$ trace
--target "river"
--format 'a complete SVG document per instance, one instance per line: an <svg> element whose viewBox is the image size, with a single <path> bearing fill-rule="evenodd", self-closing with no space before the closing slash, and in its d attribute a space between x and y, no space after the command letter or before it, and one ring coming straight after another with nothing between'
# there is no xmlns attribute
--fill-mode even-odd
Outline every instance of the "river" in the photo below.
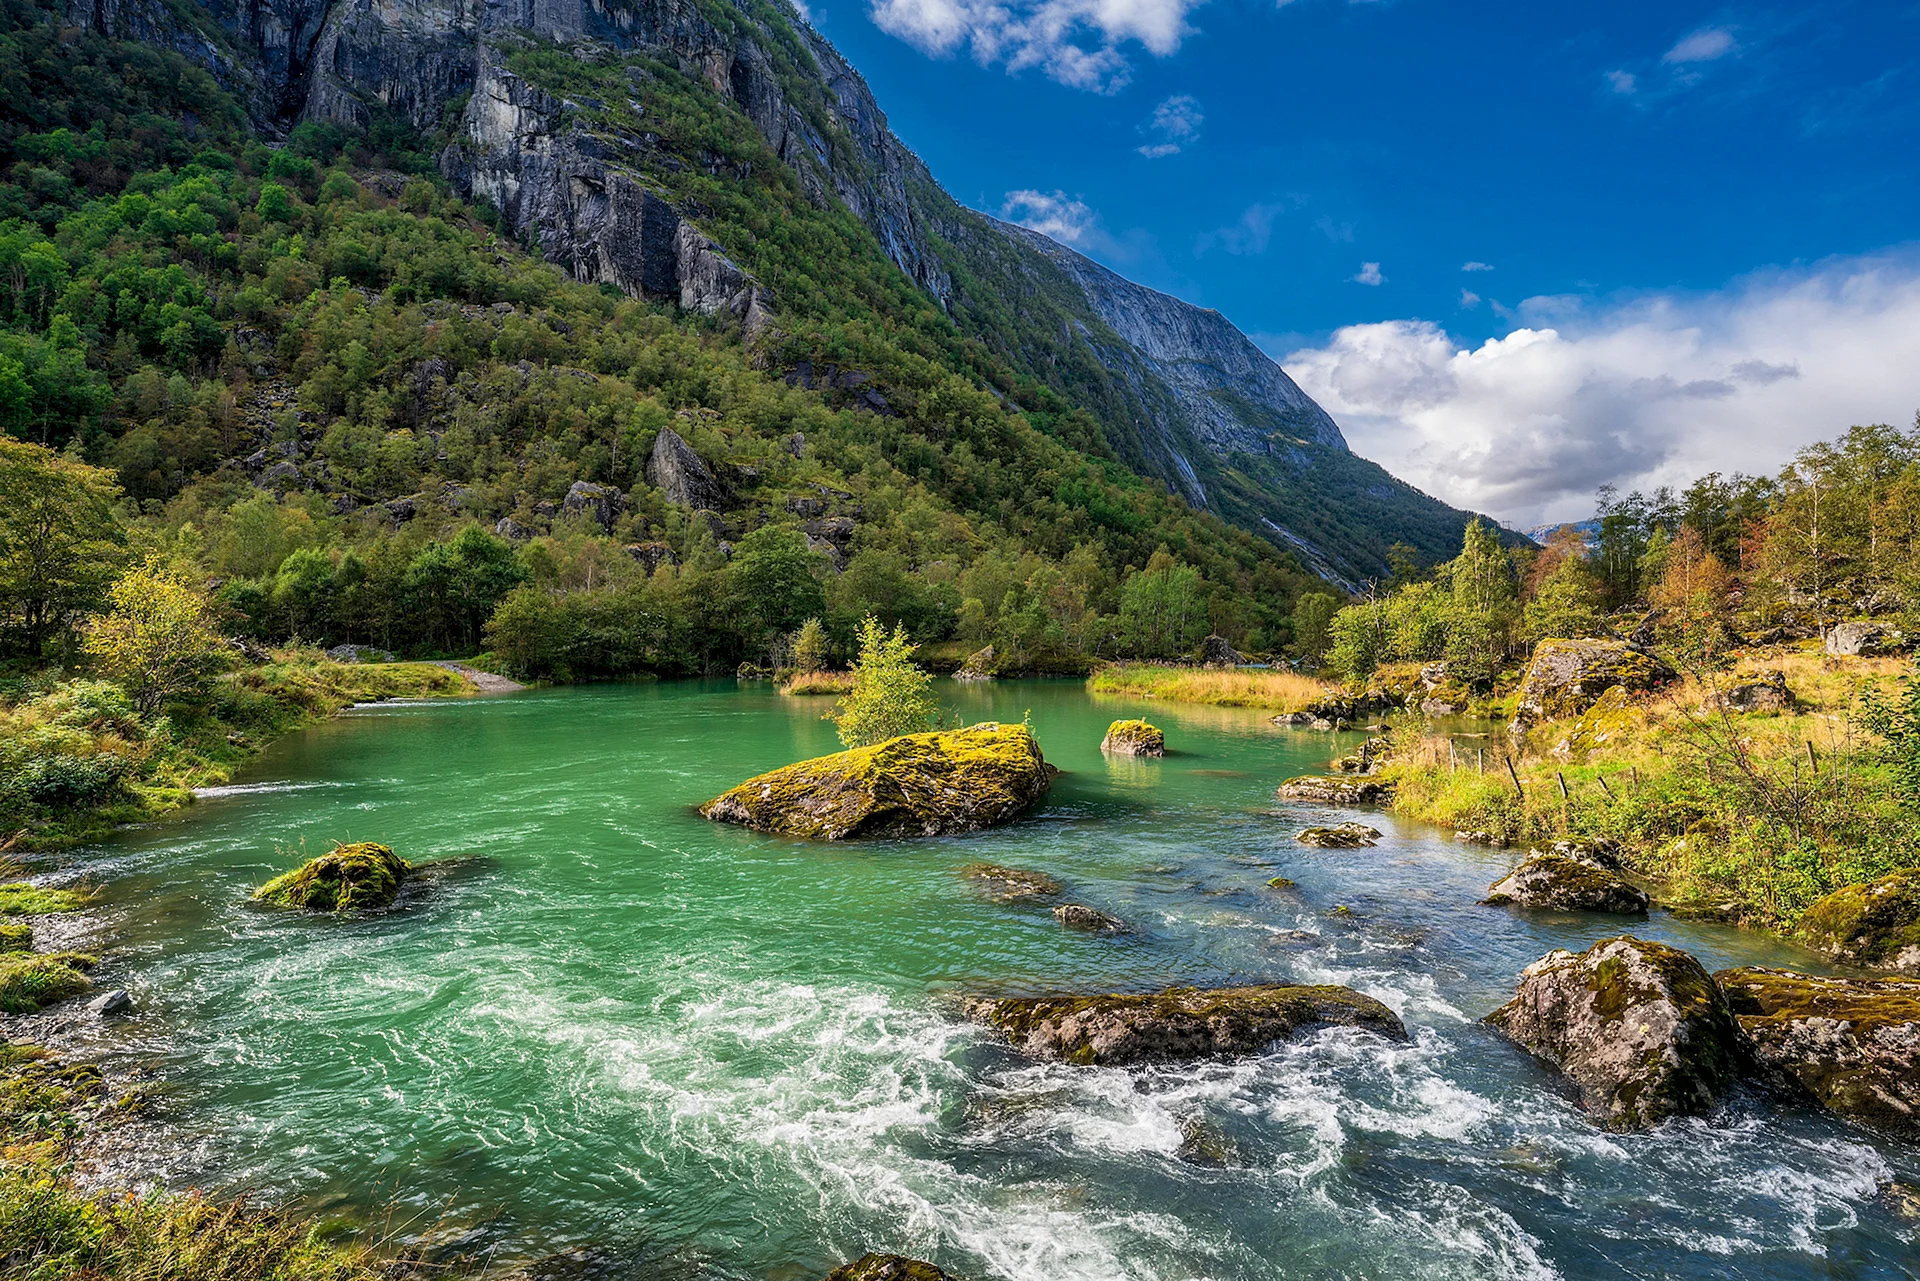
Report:
<svg viewBox="0 0 1920 1281"><path fill-rule="evenodd" d="M1474 906L1512 857L1380 815L1378 848L1316 851L1292 841L1299 826L1339 814L1274 800L1281 779L1322 769L1337 740L1247 712L1091 698L1075 683L1029 682L938 689L969 720L1030 718L1060 778L1043 808L1015 825L960 839L814 845L706 823L692 807L752 773L837 748L823 703L727 682L565 688L483 700L366 707L276 745L238 785L92 852L125 981L142 1007L119 1053L154 1066L180 1176L217 1189L260 1188L414 1233L433 1222L432 1247L517 1259L590 1243L611 1252L609 1276L811 1279L870 1248L921 1255L972 1281L1742 1277L1913 1277L1916 1237L1880 1197L1886 1180L1920 1181L1920 1154L1754 1092L1739 1094L1723 1116L1623 1137L1594 1130L1554 1075L1479 1025L1539 955L1627 931L1684 946L1711 968L1760 962L1819 969L1815 958L1776 940L1706 924L1517 912ZM1393 1006L1413 1034L1404 1046L1336 1030L1241 1061L1139 1071L1027 1063L955 1016L957 993L1125 989L1267 980L1347 983ZM448 860L399 911L345 923L254 909L252 886L343 839L379 839L414 861ZM1046 871L1133 931L1113 938L1064 931L1044 907L995 904L959 871L977 859ZM1164 761L1104 760L1097 747L1109 719L1143 712L1168 732Z"/></svg>

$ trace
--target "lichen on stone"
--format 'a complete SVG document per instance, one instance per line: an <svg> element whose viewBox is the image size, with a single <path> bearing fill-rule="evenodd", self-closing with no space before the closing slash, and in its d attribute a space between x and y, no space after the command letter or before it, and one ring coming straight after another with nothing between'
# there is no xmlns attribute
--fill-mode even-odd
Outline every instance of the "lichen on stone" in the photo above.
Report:
<svg viewBox="0 0 1920 1281"><path fill-rule="evenodd" d="M1379 1001L1348 988L1331 985L1262 985L1221 989L1171 989L1158 993L973 999L966 1004L969 1016L1002 1032L1020 1050L1033 1056L1084 1065L1183 1060L1255 1053L1275 1041L1327 1026L1357 1027L1402 1040L1406 1032L1398 1017Z"/></svg>
<svg viewBox="0 0 1920 1281"><path fill-rule="evenodd" d="M1858 966L1920 975L1920 867L1895 871L1873 881L1844 887L1815 902L1801 918L1796 930L1803 941L1831 957Z"/></svg>
<svg viewBox="0 0 1920 1281"><path fill-rule="evenodd" d="M807 760L750 779L702 806L699 813L712 820L737 823L762 831L825 840L855 837L932 836L970 832L1008 820L1029 809L1045 795L1057 771L1045 762L1036 739L1025 726L988 723L963 729L903 735L878 744Z"/></svg>
<svg viewBox="0 0 1920 1281"><path fill-rule="evenodd" d="M1111 723L1101 745L1101 750L1106 753L1120 755L1161 757L1165 754L1163 731L1143 720L1115 720Z"/></svg>
<svg viewBox="0 0 1920 1281"><path fill-rule="evenodd" d="M955 1281L938 1267L924 1261L893 1254L870 1253L833 1271L824 1281Z"/></svg>
<svg viewBox="0 0 1920 1281"><path fill-rule="evenodd" d="M368 841L337 845L334 849L266 883L253 893L254 901L317 912L342 912L379 909L390 905L413 866L386 846Z"/></svg>
<svg viewBox="0 0 1920 1281"><path fill-rule="evenodd" d="M1665 662L1628 642L1608 639L1547 639L1539 641L1517 695L1514 727L1521 730L1535 723L1576 718L1599 700L1607 690L1618 687L1628 692L1641 692L1674 680L1677 674Z"/></svg>
<svg viewBox="0 0 1920 1281"><path fill-rule="evenodd" d="M1856 1122L1909 1137L1920 1137L1920 981L1901 979L1878 980L1809 975L1765 966L1723 970L1714 976L1752 1044L1758 1065L1772 1083L1810 1096L1835 1113Z"/></svg>
<svg viewBox="0 0 1920 1281"><path fill-rule="evenodd" d="M1507 876L1491 886L1485 905L1627 914L1645 914L1649 905L1648 895L1596 860L1564 853L1535 851Z"/></svg>

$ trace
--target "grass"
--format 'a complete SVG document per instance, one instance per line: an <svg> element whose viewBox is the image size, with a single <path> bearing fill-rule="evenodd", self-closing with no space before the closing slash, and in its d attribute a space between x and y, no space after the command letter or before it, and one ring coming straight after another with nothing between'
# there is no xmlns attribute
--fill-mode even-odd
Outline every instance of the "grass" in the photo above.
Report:
<svg viewBox="0 0 1920 1281"><path fill-rule="evenodd" d="M1090 692L1283 712L1298 712L1325 698L1329 687L1322 681L1293 672L1274 669L1240 669L1222 670L1135 664L1117 664L1097 670L1086 682Z"/></svg>
<svg viewBox="0 0 1920 1281"><path fill-rule="evenodd" d="M815 672L796 674L778 687L781 694L795 696L843 695L852 691L855 677L850 672Z"/></svg>
<svg viewBox="0 0 1920 1281"><path fill-rule="evenodd" d="M1662 883L1661 899L1676 908L1772 929L1792 930L1811 905L1828 893L1920 861L1920 827L1911 808L1896 799L1891 771L1850 718L1868 681L1888 682L1907 670L1898 660L1840 659L1790 651L1743 655L1731 670L1703 680L1697 676L1598 716L1599 740L1570 721L1539 727L1516 758L1498 733L1479 744L1449 747L1445 735L1423 735L1416 724L1398 732L1384 778L1393 785L1394 812L1455 830L1485 832L1513 846L1541 846L1553 840L1603 837L1620 842L1635 870ZM1704 710L1715 690L1768 669L1783 671L1798 705L1790 712L1730 714Z"/></svg>
<svg viewBox="0 0 1920 1281"><path fill-rule="evenodd" d="M97 959L85 954L66 952L43 954L11 952L0 955L0 1012L15 1014L30 1013L46 1005L85 993L92 983L82 971L93 966Z"/></svg>
<svg viewBox="0 0 1920 1281"><path fill-rule="evenodd" d="M223 783L273 739L326 718L355 703L388 699L456 696L472 692L472 684L459 674L425 663L339 664L310 649L276 650L271 661L225 674L202 699L169 707L167 715L142 721L114 685L83 679L63 681L0 704L0 829L10 850L47 850L98 840L119 823L150 820L190 802L193 789Z"/></svg>
<svg viewBox="0 0 1920 1281"><path fill-rule="evenodd" d="M0 884L0 916L31 915L74 912L84 908L91 896L83 891L59 889L41 889L23 881L4 884Z"/></svg>

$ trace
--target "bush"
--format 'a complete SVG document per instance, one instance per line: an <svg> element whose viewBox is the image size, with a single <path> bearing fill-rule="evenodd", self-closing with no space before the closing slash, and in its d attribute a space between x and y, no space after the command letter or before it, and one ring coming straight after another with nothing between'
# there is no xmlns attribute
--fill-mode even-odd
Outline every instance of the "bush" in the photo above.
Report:
<svg viewBox="0 0 1920 1281"><path fill-rule="evenodd" d="M928 692L932 677L911 660L915 649L900 626L889 636L873 616L864 619L859 630L859 658L853 668L853 689L841 699L832 716L844 746L851 748L871 745L898 736L932 729L938 724L939 708Z"/></svg>

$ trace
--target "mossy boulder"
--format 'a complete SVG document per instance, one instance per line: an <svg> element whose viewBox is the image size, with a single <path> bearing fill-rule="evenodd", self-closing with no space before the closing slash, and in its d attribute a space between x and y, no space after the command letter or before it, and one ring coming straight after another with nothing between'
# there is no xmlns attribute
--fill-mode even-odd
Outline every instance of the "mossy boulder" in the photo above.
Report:
<svg viewBox="0 0 1920 1281"><path fill-rule="evenodd" d="M0 885L0 916L31 915L74 912L83 909L91 897L84 891L61 889L44 889L23 881Z"/></svg>
<svg viewBox="0 0 1920 1281"><path fill-rule="evenodd" d="M1876 980L1813 976L1779 969L1750 967L1721 971L1714 976L1752 1044L1756 1062L1771 1082L1812 1096L1831 1111L1850 1120L1910 1138L1920 1138L1920 980Z"/></svg>
<svg viewBox="0 0 1920 1281"><path fill-rule="evenodd" d="M252 897L259 902L317 912L341 912L380 909L392 904L404 879L413 871L412 865L384 845L368 842L345 843L260 887Z"/></svg>
<svg viewBox="0 0 1920 1281"><path fill-rule="evenodd" d="M999 902L1011 902L1055 897L1063 891L1062 883L1045 873L985 863L971 863L961 869L961 874L978 885L987 896Z"/></svg>
<svg viewBox="0 0 1920 1281"><path fill-rule="evenodd" d="M1488 1024L1561 1072L1578 1086L1588 1115L1607 1128L1622 1131L1646 1128L1675 1115L1701 1115L1713 1110L1749 1060L1746 1039L1719 987L1693 956L1667 945L1624 936L1600 941L1580 955L1558 949L1524 969L1516 998L1487 1017Z"/></svg>
<svg viewBox="0 0 1920 1281"><path fill-rule="evenodd" d="M1164 735L1160 729L1143 720L1118 720L1111 723L1101 745L1101 752L1118 755L1162 757L1165 753Z"/></svg>
<svg viewBox="0 0 1920 1281"><path fill-rule="evenodd" d="M31 951L33 935L31 926L25 923L0 921L0 953L22 952Z"/></svg>
<svg viewBox="0 0 1920 1281"><path fill-rule="evenodd" d="M15 1014L30 1013L46 1005L82 994L91 988L91 982L83 971L96 964L96 958L85 954L69 952L39 954L35 953L9 952L0 955L0 1012Z"/></svg>
<svg viewBox="0 0 1920 1281"><path fill-rule="evenodd" d="M1631 703L1628 689L1621 684L1606 690L1589 706L1572 720L1555 726L1551 741L1546 748L1549 755L1572 762L1584 762L1594 753L1626 738L1636 726L1640 718Z"/></svg>
<svg viewBox="0 0 1920 1281"><path fill-rule="evenodd" d="M969 1016L1002 1032L1024 1054L1083 1065L1178 1061L1256 1053L1276 1041L1327 1026L1358 1027L1396 1039L1405 1039L1405 1027L1392 1011L1375 999L1341 986L1262 985L1227 989L1174 989L1146 995L1113 994L970 1000L966 1007Z"/></svg>
<svg viewBox="0 0 1920 1281"><path fill-rule="evenodd" d="M932 836L970 832L1009 820L1033 806L1045 795L1057 771L1045 762L1038 744L1026 726L985 723L965 729L905 735L879 744L804 761L752 778L702 806L700 814L714 821L737 823L762 831L827 840L855 837Z"/></svg>
<svg viewBox="0 0 1920 1281"><path fill-rule="evenodd" d="M1676 679L1676 673L1664 661L1625 641L1593 638L1540 640L1517 694L1515 728L1524 729L1536 723L1577 718L1612 688L1620 688L1629 693L1650 690Z"/></svg>
<svg viewBox="0 0 1920 1281"><path fill-rule="evenodd" d="M1869 882L1842 888L1817 901L1801 918L1796 930L1801 939L1832 958L1863 967L1920 975L1920 868L1905 868Z"/></svg>
<svg viewBox="0 0 1920 1281"><path fill-rule="evenodd" d="M870 1253L855 1261L847 1264L831 1272L824 1281L955 1281L951 1276L932 1264L898 1255Z"/></svg>
<svg viewBox="0 0 1920 1281"><path fill-rule="evenodd" d="M1341 806L1351 806L1385 800L1390 794L1390 786L1376 779L1361 777L1304 776L1288 780L1278 788L1280 799L1308 801Z"/></svg>
<svg viewBox="0 0 1920 1281"><path fill-rule="evenodd" d="M1332 826L1309 827L1296 834L1296 840L1303 844L1320 848L1344 849L1366 847L1376 845L1382 832L1369 826L1352 821Z"/></svg>
<svg viewBox="0 0 1920 1281"><path fill-rule="evenodd" d="M1649 905L1649 895L1597 861L1567 853L1535 851L1506 877L1491 886L1485 905L1625 914L1645 914Z"/></svg>

